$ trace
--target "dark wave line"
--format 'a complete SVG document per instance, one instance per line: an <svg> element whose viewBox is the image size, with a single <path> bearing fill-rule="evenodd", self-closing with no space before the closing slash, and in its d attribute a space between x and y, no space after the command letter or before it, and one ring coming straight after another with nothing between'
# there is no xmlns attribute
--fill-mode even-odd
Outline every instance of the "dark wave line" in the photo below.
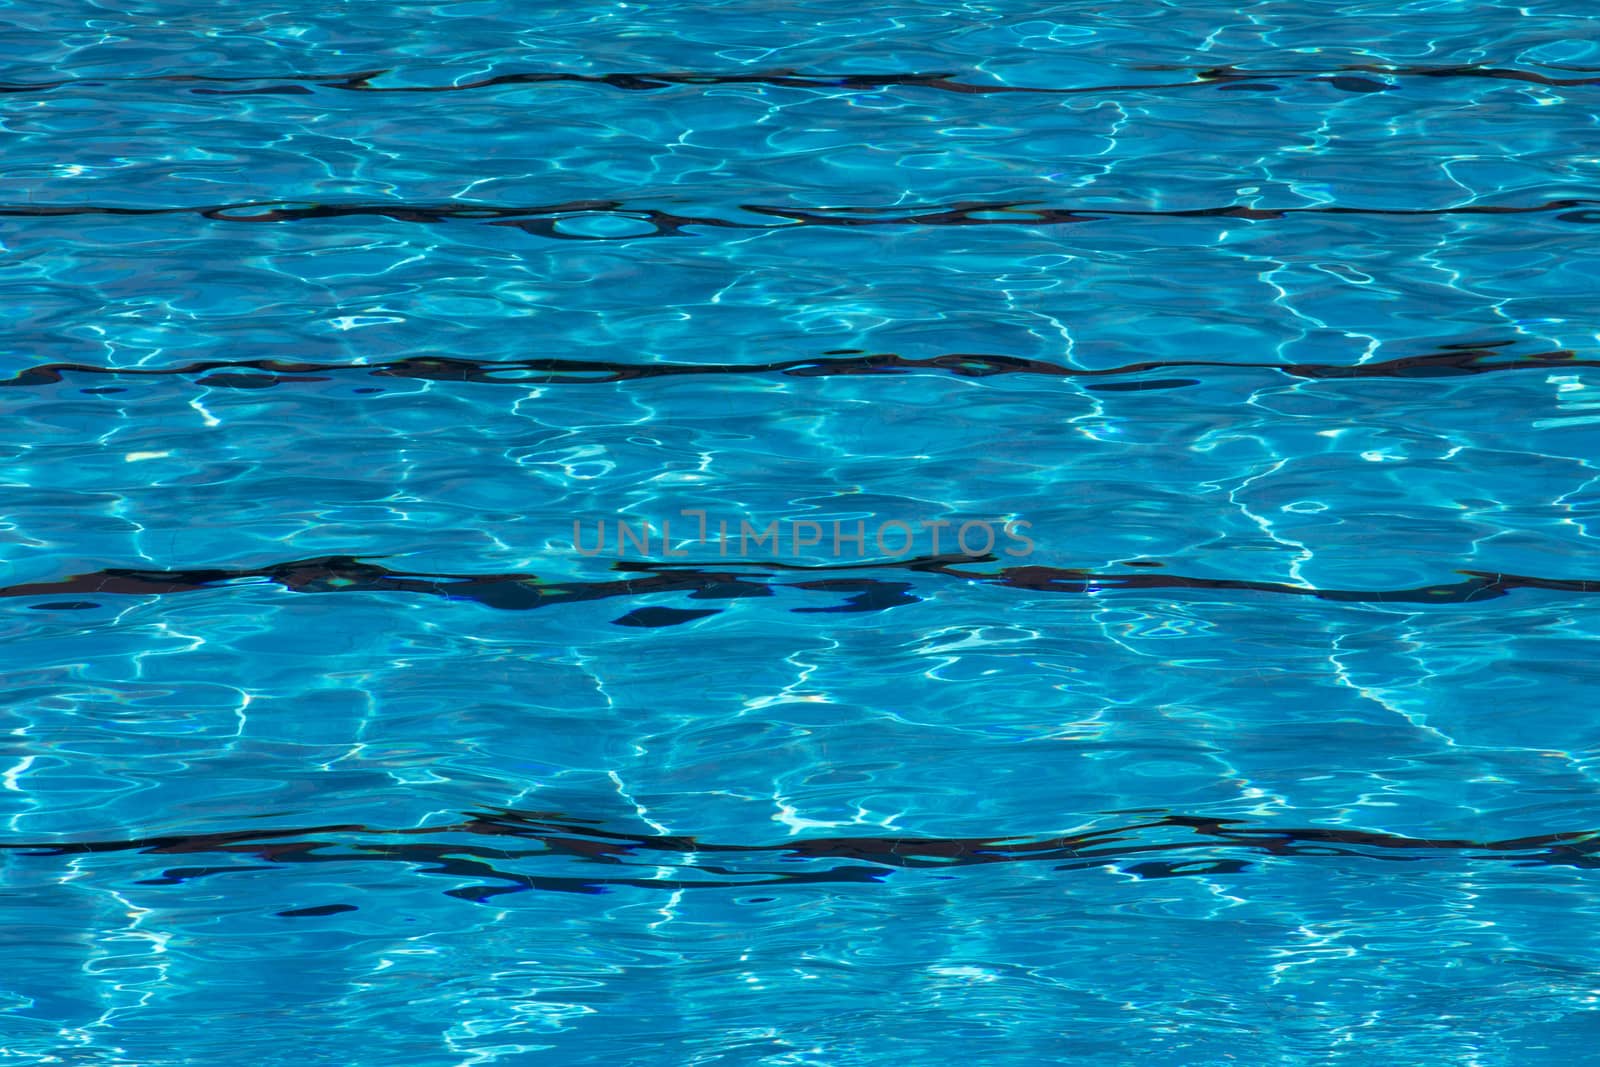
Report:
<svg viewBox="0 0 1600 1067"><path fill-rule="evenodd" d="M360 375L369 377L495 385L602 384L671 377L784 375L789 377L892 376L933 371L971 379L1016 374L1068 379L1120 378L1176 370L1270 371L1297 378L1318 380L1451 378L1530 369L1559 370L1600 367L1600 359L1580 358L1571 350L1553 350L1510 357L1496 351L1503 343L1445 346L1438 352L1359 364L1298 363L1175 359L1140 361L1107 368L1083 368L1047 361L993 354L957 353L919 359L894 354L840 351L818 358L745 363L647 363L559 358L488 361L439 356L418 356L372 363L301 362L270 359L198 361L170 368L113 367L65 362L29 366L0 381L0 388L55 386L76 375L117 378L194 377L197 384L213 388L256 389L330 380L329 375ZM1188 379L1087 386L1105 391L1198 384Z"/></svg>
<svg viewBox="0 0 1600 1067"><path fill-rule="evenodd" d="M1463 570L1459 581L1399 589L1333 589L1245 579L1199 578L1146 569L1131 573L1106 573L1039 565L1006 566L997 571L972 571L957 568L996 561L996 555L948 555L813 566L779 562L732 562L711 570L701 563L623 561L613 565L629 577L600 581L550 582L530 573L437 574L397 571L349 556L327 556L252 568L157 570L112 568L57 580L0 586L0 598L46 597L167 596L200 591L246 580L265 581L297 594L396 593L471 602L501 610L520 611L578 602L684 593L689 599L716 601L768 597L787 589L834 594L846 598L835 606L795 608L795 612L876 612L919 602L911 582L873 577L828 577L775 580L770 572L817 574L871 570L899 570L1035 593L1087 595L1184 591L1214 594L1283 596L1328 602L1385 605L1459 605L1494 599L1529 589L1573 595L1600 595L1600 581L1535 577ZM624 626L676 626L717 612L645 607L614 621ZM75 599L34 605L41 610L88 610L99 606L97 601Z"/></svg>
<svg viewBox="0 0 1600 1067"><path fill-rule="evenodd" d="M1273 81L1300 80L1330 82L1334 88L1356 93L1389 91L1397 86L1349 75L1376 74L1389 78L1466 78L1519 81L1554 87L1575 87L1600 84L1600 70L1550 67L1580 76L1556 77L1533 70L1467 64L1442 66L1357 64L1322 70L1244 70L1232 65L1205 67L1166 65L1140 66L1139 71L1192 71L1193 81L1161 83L1119 83L1071 87L1033 86L966 82L953 72L915 72L868 74L809 74L787 69L748 74L689 72L616 72L597 74L555 71L530 71L499 74L451 84L383 86L371 82L391 72L388 68L333 75L235 76L179 74L126 77L59 78L51 81L0 83L0 94L39 94L65 88L111 84L173 84L198 86L190 91L199 95L311 95L318 89L346 92L405 94L442 94L502 87L553 84L589 84L630 92L652 92L677 88L746 85L761 87L872 92L895 88L926 89L960 95L1026 94L1059 96L1217 87L1227 88ZM250 88L207 88L211 85L246 85ZM1278 86L1261 86L1269 92Z"/></svg>
<svg viewBox="0 0 1600 1067"><path fill-rule="evenodd" d="M877 91L890 88L924 88L963 95L1022 94L1068 95L1197 87L1228 81L1256 78L1253 74L1226 74L1215 77L1201 76L1189 82L1158 84L1113 84L1067 88L1016 86L962 82L955 73L810 74L786 70L747 74L720 74L685 72L618 72L599 74L553 71L518 72L487 76L469 81L440 85L378 86L371 82L391 72L384 68L337 75L272 76L157 75L126 78L72 78L49 81L0 83L0 94L33 94L80 86L151 83L250 85L247 89L192 89L197 95L310 95L318 88L349 92L401 94L434 94L464 92L497 87L555 84L590 84L631 92L647 92L686 87L717 87L733 85L824 90Z"/></svg>
<svg viewBox="0 0 1600 1067"><path fill-rule="evenodd" d="M1389 77L1442 79L1459 78L1517 81L1553 87L1575 87L1600 84L1600 69L1577 67L1549 67L1581 76L1568 78L1552 77L1538 71L1473 64L1441 65L1414 65L1352 64L1314 73L1289 70L1242 70L1232 64L1199 69L1190 66L1162 65L1142 66L1136 69L1152 71L1196 70L1197 76L1208 81L1250 79L1287 79L1306 76L1333 81L1348 73L1372 73ZM1394 87L1355 79L1348 90L1357 92L1381 90Z"/></svg>
<svg viewBox="0 0 1600 1067"><path fill-rule="evenodd" d="M382 202L337 204L283 201L255 201L196 207L132 207L84 204L0 204L0 218L51 218L90 216L131 217L193 215L216 221L259 224L363 217L417 224L469 221L518 229L533 235L557 240L612 241L693 236L692 226L749 231L779 231L798 227L967 226L1045 226L1096 222L1111 218L1230 218L1251 221L1277 221L1293 216L1435 217L1520 215L1559 212L1558 221L1600 225L1600 199L1560 198L1529 205L1470 204L1444 208L1374 208L1331 206L1264 208L1236 205L1174 210L1076 209L1037 206L1035 201L968 201L929 207L851 207L806 209L754 204L739 204L739 210L783 222L751 222L628 206L625 201L596 199L532 206L487 205L462 203L418 204ZM635 222L649 229L618 235L595 235L563 231L560 224L599 216Z"/></svg>
<svg viewBox="0 0 1600 1067"><path fill-rule="evenodd" d="M446 895L480 903L501 895L530 890L595 894L622 887L662 890L733 889L827 883L878 883L897 871L933 870L1024 862L1052 864L1055 871L1082 871L1109 866L1144 879L1242 873L1257 859L1348 858L1416 863L1438 853L1457 854L1473 862L1586 869L1600 868L1600 831L1549 833L1505 840L1426 839L1337 827L1257 827L1238 819L1157 813L1143 821L1051 838L1003 837L830 836L800 838L777 844L729 844L686 835L625 833L557 814L498 809L465 814L462 821L442 826L380 830L355 824L70 842L0 842L0 849L25 857L66 857L131 852L155 856L226 854L266 861L262 864L172 866L139 884L174 885L222 874L304 864L368 862L403 863L426 873L473 880L478 884L446 890ZM513 867L551 861L601 868L591 874L530 873ZM682 877L639 877L617 868L669 868ZM350 905L329 905L288 914L315 915L350 910ZM493 843L414 841L414 838L492 838ZM527 842L532 848L509 847L510 842Z"/></svg>
<svg viewBox="0 0 1600 1067"><path fill-rule="evenodd" d="M370 81L390 71L378 70L342 78L308 79L319 87L350 92L429 94L469 91L498 87L560 83L600 85L629 92L648 92L674 88L749 85L761 87L829 90L876 91L892 88L923 88L963 95L1023 94L1069 95L1198 87L1223 80L1203 77L1187 82L1163 84L1115 84L1067 88L1013 86L964 82L952 73L907 73L832 75L777 71L753 74L719 74L676 72L653 72L586 74L570 72L524 72L493 75L467 82L421 86L374 86ZM204 95L227 95L229 90L194 90ZM294 89L293 80L287 85L273 86L278 91Z"/></svg>

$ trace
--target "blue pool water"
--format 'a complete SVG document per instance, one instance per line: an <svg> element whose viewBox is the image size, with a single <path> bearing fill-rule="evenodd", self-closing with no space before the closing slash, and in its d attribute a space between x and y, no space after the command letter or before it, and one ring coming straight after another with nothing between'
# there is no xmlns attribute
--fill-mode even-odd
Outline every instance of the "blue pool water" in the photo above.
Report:
<svg viewBox="0 0 1600 1067"><path fill-rule="evenodd" d="M1600 618L1600 18L1591 2L880 2L202 4L188 0L0 4L0 502L0 1060L25 1064L437 1065L1364 1064L1512 1065L1585 1062L1600 1036L1600 731L1594 715Z"/></svg>

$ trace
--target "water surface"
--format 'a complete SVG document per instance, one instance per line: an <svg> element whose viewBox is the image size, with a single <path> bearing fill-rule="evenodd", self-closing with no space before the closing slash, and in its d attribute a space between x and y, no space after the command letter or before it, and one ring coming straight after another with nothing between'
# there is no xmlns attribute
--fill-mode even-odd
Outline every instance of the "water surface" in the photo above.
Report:
<svg viewBox="0 0 1600 1067"><path fill-rule="evenodd" d="M880 1064L901 1062L1515 1065L1580 1062L1600 1036L1593 647L1600 631L1597 259L1600 46L1584 3L1178 3L354 3L281 7L109 0L0 8L0 405L0 671L0 921L10 962L0 982L0 1051L21 1064ZM619 547L615 523L693 534L692 510L716 523L866 525L866 545ZM949 535L966 521L1029 523L1030 553L962 552ZM918 532L914 550L881 553L871 533L894 521ZM920 523L952 522L937 552Z"/></svg>

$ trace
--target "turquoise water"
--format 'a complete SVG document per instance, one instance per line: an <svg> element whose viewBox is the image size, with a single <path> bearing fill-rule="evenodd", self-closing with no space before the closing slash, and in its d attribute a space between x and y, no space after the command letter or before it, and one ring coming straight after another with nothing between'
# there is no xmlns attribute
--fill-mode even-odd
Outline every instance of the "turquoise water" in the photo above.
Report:
<svg viewBox="0 0 1600 1067"><path fill-rule="evenodd" d="M1532 1064L1584 1062L1600 1035L1600 729L1594 720L1600 545L1600 37L1592 4L1423 2L749 3L238 5L108 0L0 5L0 457L0 939L0 1058L23 1064L898 1064Z"/></svg>

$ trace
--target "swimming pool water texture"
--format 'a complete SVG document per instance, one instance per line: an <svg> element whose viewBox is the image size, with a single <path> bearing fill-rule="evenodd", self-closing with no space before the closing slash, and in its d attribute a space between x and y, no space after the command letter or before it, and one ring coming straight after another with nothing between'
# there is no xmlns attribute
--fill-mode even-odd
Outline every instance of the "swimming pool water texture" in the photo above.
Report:
<svg viewBox="0 0 1600 1067"><path fill-rule="evenodd" d="M1593 1061L1600 1038L1600 564L1600 7L1578 1L681 2L2 0L0 44L0 1060L22 1064L475 1065L1301 1064L1566 1065Z"/></svg>

